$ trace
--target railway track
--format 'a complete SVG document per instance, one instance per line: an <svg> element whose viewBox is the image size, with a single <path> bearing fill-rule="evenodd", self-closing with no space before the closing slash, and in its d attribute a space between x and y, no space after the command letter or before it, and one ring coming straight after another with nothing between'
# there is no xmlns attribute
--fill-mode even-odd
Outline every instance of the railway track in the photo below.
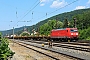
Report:
<svg viewBox="0 0 90 60"><path fill-rule="evenodd" d="M82 42L84 43L78 42L68 42L70 43L66 42L63 42L63 44L68 44L77 45L86 46L90 46L90 43L88 43Z"/></svg>
<svg viewBox="0 0 90 60"><path fill-rule="evenodd" d="M81 51L90 52L90 47L89 43L83 43L73 42L67 43L63 42L65 43L61 43L58 45L59 44L54 44L55 46L60 47L71 49L77 50Z"/></svg>
<svg viewBox="0 0 90 60"><path fill-rule="evenodd" d="M54 43L53 41L53 46L58 47L66 48L71 49L77 50L81 51L90 52L90 48L88 48L89 46L89 44L76 43ZM38 41L33 41L29 40L28 42L30 42L35 43L48 45L48 42ZM85 47L82 47L83 46Z"/></svg>
<svg viewBox="0 0 90 60"><path fill-rule="evenodd" d="M73 46L62 45L54 44L54 46L59 47L71 49L77 50L81 51L90 52L90 48L85 48L81 47Z"/></svg>
<svg viewBox="0 0 90 60"><path fill-rule="evenodd" d="M30 44L24 43L23 42L14 42L29 49L33 50L41 54L45 55L45 56L47 56L53 59L52 60L62 60L61 59L56 57L56 56L52 56L51 54L49 54L39 51L38 50L28 47L27 45L33 46L48 51L48 49L45 49L38 46L35 46ZM70 57L70 59L76 60L76 59L80 59L80 58L73 57L73 58L71 56L69 56ZM49 52L52 52L52 53L57 53L57 52L51 50L49 50ZM23 43L23 44L22 44ZM24 44L24 45L23 45ZM65 57L65 56L64 56Z"/></svg>
<svg viewBox="0 0 90 60"><path fill-rule="evenodd" d="M46 54L37 50L36 51L35 49L25 46L30 44L23 43L27 45L25 45L18 43L16 43L27 48L37 52L41 54L45 55L55 60L61 60L59 59L54 57L49 55L50 54Z"/></svg>
<svg viewBox="0 0 90 60"><path fill-rule="evenodd" d="M85 60L82 58L76 57L71 55L60 53L60 51L52 50L54 49L49 49L38 46L26 43L27 42L18 42L18 44L21 43L28 45L30 45L41 49L48 50L55 53L62 54L66 56L67 56L80 60ZM33 50L45 55L52 58L56 60L61 60L57 58L56 58L44 53L33 49L21 44L19 44L25 47Z"/></svg>

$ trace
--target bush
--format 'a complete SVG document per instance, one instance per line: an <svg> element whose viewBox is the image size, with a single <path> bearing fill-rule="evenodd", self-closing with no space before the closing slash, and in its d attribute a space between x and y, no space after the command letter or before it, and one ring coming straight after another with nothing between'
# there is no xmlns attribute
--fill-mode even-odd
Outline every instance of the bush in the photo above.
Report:
<svg viewBox="0 0 90 60"><path fill-rule="evenodd" d="M8 56L9 57L11 58L14 54L15 53L11 51L9 47L8 48L9 42L6 40L8 39L2 38L0 40L0 60L7 60Z"/></svg>
<svg viewBox="0 0 90 60"><path fill-rule="evenodd" d="M90 40L90 28L87 29L79 30L79 35L80 33L79 38L81 39Z"/></svg>
<svg viewBox="0 0 90 60"><path fill-rule="evenodd" d="M89 37L85 40L90 40L90 37Z"/></svg>
<svg viewBox="0 0 90 60"><path fill-rule="evenodd" d="M31 36L27 33L22 33L21 36Z"/></svg>

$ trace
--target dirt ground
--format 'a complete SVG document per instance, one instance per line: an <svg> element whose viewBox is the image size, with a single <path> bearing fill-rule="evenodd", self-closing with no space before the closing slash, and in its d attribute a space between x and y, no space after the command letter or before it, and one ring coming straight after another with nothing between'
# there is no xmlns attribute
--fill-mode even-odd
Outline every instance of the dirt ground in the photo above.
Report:
<svg viewBox="0 0 90 60"><path fill-rule="evenodd" d="M49 57L44 55L32 50L19 45L15 43L14 42L14 45L12 41L9 41L9 46L12 51L15 52L15 53L12 59L10 60L55 60ZM32 46L31 47L31 48L41 51L47 54L51 54L51 55L56 57L60 59L61 60L76 60L71 58L70 58L63 55L59 54L56 53L56 54L52 52L44 50L37 48L36 48ZM29 45L29 47L30 47L30 46Z"/></svg>
<svg viewBox="0 0 90 60"><path fill-rule="evenodd" d="M26 48L15 43L14 42L14 46L12 42L10 42L9 45L10 49L14 52L16 53L14 54L13 58L10 59L13 60L52 60L52 59L48 57L38 53L32 50Z"/></svg>

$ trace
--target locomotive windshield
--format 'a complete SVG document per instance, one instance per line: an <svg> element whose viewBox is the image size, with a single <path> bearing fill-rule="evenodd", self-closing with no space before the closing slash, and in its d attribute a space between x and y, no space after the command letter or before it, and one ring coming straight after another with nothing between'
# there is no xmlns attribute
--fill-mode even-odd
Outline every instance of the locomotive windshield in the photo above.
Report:
<svg viewBox="0 0 90 60"><path fill-rule="evenodd" d="M78 32L78 30L74 30L72 29L69 31L74 32Z"/></svg>

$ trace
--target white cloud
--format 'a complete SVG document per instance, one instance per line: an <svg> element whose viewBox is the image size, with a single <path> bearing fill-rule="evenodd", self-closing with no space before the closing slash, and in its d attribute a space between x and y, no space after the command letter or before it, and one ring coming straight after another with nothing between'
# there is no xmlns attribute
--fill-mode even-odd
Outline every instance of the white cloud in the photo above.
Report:
<svg viewBox="0 0 90 60"><path fill-rule="evenodd" d="M50 1L51 0L40 0L40 4L41 2L40 6L44 6L46 3Z"/></svg>
<svg viewBox="0 0 90 60"><path fill-rule="evenodd" d="M90 0L88 0L86 7L87 5L87 8L90 8Z"/></svg>
<svg viewBox="0 0 90 60"><path fill-rule="evenodd" d="M83 6L77 6L75 9L75 10L84 9L87 7Z"/></svg>
<svg viewBox="0 0 90 60"><path fill-rule="evenodd" d="M52 5L49 7L54 8L58 8L63 7L68 3L63 0L62 1L56 0L54 0L56 1L53 1Z"/></svg>
<svg viewBox="0 0 90 60"><path fill-rule="evenodd" d="M44 2L48 1L46 0L40 0L41 3Z"/></svg>
<svg viewBox="0 0 90 60"><path fill-rule="evenodd" d="M40 6L44 6L46 4L43 3L41 4L40 5Z"/></svg>
<svg viewBox="0 0 90 60"><path fill-rule="evenodd" d="M90 0L86 3L90 4Z"/></svg>

